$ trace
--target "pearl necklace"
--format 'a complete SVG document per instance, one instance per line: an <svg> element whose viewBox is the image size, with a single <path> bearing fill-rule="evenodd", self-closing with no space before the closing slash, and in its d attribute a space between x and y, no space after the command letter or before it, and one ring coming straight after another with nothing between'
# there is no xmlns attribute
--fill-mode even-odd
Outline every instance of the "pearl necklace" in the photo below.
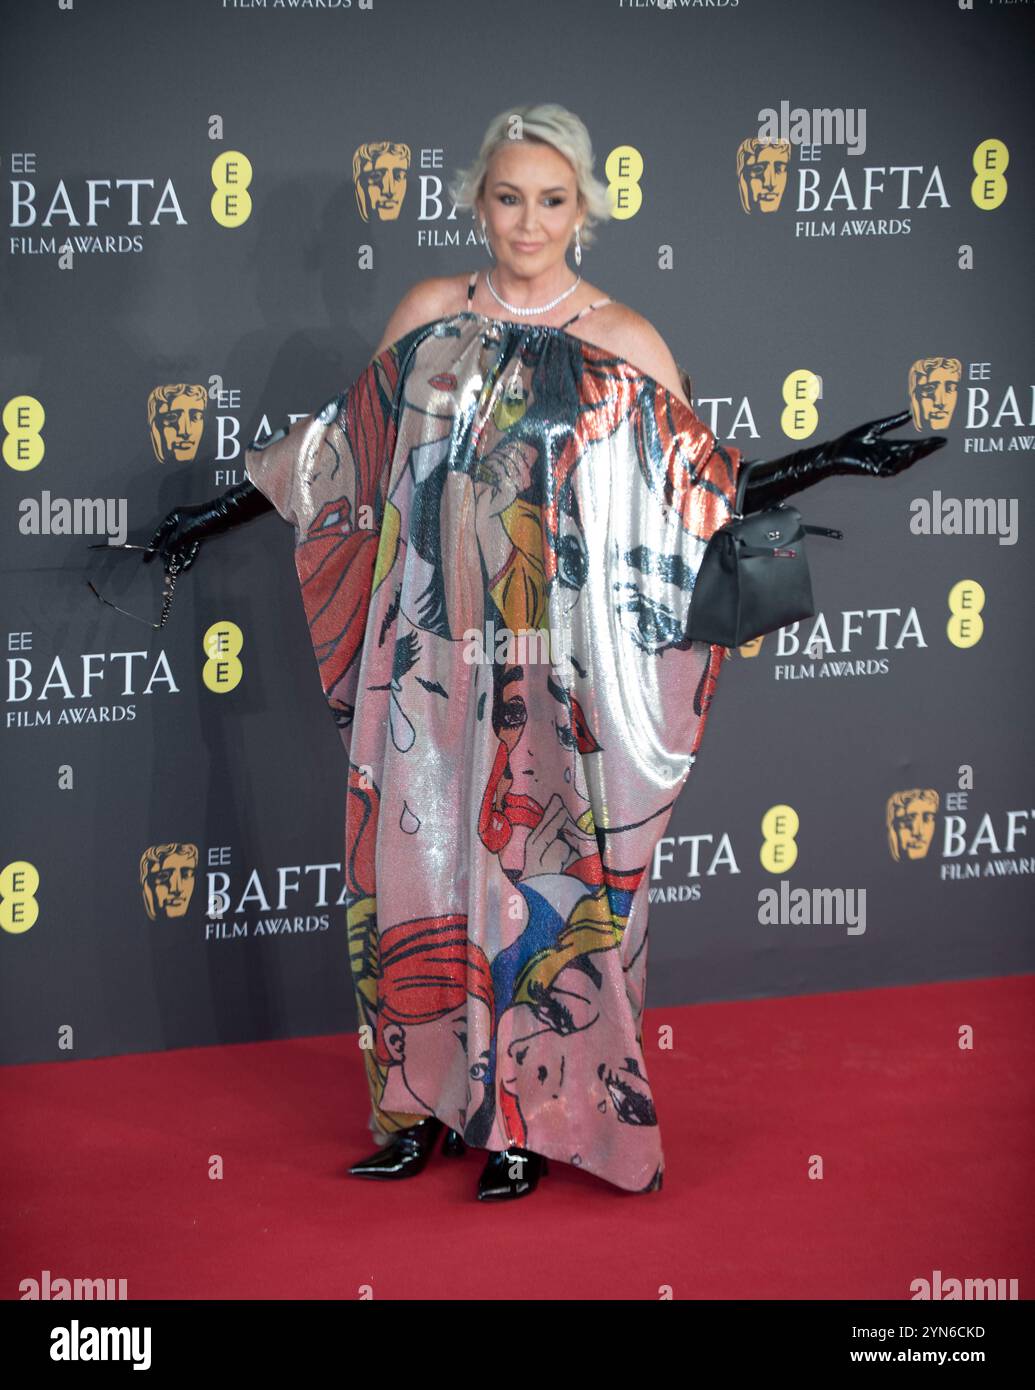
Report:
<svg viewBox="0 0 1035 1390"><path fill-rule="evenodd" d="M514 314L521 316L530 316L543 313L553 308L571 295L581 282L582 278L580 274L570 288L546 304L530 308L518 306L509 303L497 293L491 282L491 272L486 272L486 284L494 298L504 307Z"/></svg>

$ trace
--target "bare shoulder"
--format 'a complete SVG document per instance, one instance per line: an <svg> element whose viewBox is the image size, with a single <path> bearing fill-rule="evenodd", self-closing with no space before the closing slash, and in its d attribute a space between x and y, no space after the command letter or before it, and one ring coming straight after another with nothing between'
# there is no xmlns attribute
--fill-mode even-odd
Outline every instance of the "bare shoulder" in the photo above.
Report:
<svg viewBox="0 0 1035 1390"><path fill-rule="evenodd" d="M444 316L451 311L449 307L456 294L456 276L435 276L417 282L406 291L389 317L380 342L372 355L374 359L387 347L414 329Z"/></svg>
<svg viewBox="0 0 1035 1390"><path fill-rule="evenodd" d="M664 338L646 317L626 305L616 302L587 316L583 321L586 337L622 357L649 376L654 378L691 408L679 367Z"/></svg>

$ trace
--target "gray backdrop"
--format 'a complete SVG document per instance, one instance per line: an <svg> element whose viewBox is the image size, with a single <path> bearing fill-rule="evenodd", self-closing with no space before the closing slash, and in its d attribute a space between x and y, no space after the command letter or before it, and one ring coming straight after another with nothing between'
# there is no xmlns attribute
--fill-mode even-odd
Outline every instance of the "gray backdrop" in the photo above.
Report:
<svg viewBox="0 0 1035 1390"><path fill-rule="evenodd" d="M105 4L6 6L0 72L7 235L3 258L4 837L0 871L1 1056L10 1063L354 1029L341 890L345 759L322 694L295 578L290 528L272 514L206 544L160 633L100 605L85 580L128 609L157 611L161 574L86 548L104 535L47 533L32 517L58 498L125 499L130 540L142 541L172 505L206 500L242 477L238 445L341 392L365 367L396 301L415 280L489 263L438 184L473 158L488 120L507 105L559 99L588 123L602 179L610 152L631 145L643 159L638 212L602 228L581 269L596 284L649 317L691 375L696 409L750 459L800 448L780 425L785 381L802 368L823 378L813 442L910 405L910 365L931 360L955 399L946 448L894 481L835 479L795 498L807 521L844 527L846 540L809 542L815 592L834 647L808 658L778 634L724 662L704 741L654 869L649 1005L832 990L1025 972L1033 863L1029 531L1035 418L1031 344L1030 10L1006 4L746 2L695 6L594 0L293 5L110 0ZM737 150L779 103L865 114L865 150L830 139L792 145L785 188L771 211L740 204ZM203 440L193 461L156 458L148 421L149 393L172 382L208 387ZM384 139L410 146L407 192L397 219L362 221L352 183L356 147ZM760 922L759 893L780 888L866 890L861 922ZM139 862L151 846L197 846L195 891L183 913L146 912ZM1006 534L916 534L911 503L934 494L1001 504ZM213 164L227 150L251 162L250 214L234 226L213 218ZM225 620L241 629L240 678L231 690L206 685L204 633ZM797 812L796 862L763 863L763 816L777 804ZM900 792L920 840L915 856L891 853L887 801ZM218 936L206 915L210 872L229 874L231 899ZM981 588L983 629L948 625L959 581L968 615ZM985 141L985 174L1000 172L973 190L975 153ZM88 179L108 180L89 225Z"/></svg>

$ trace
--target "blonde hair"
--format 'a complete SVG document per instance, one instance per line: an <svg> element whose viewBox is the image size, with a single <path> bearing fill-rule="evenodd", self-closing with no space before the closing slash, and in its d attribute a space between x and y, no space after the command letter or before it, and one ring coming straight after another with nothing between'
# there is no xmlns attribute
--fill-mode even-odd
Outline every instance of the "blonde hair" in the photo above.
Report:
<svg viewBox="0 0 1035 1390"><path fill-rule="evenodd" d="M482 194L488 166L496 152L512 140L538 141L550 145L569 161L575 170L577 193L582 197L585 211L580 226L580 239L584 247L595 241L594 222L610 220L612 212L607 186L593 175L594 156L588 129L578 116L556 103L541 103L512 108L499 113L490 123L484 134L478 155L473 164L461 170L448 190L457 208L474 211L475 200ZM510 132L516 124L520 133L515 135Z"/></svg>

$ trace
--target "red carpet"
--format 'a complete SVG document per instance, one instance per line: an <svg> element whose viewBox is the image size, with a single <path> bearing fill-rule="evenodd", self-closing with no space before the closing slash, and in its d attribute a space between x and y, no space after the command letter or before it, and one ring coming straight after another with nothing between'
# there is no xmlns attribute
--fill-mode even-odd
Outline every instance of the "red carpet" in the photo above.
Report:
<svg viewBox="0 0 1035 1390"><path fill-rule="evenodd" d="M473 1196L484 1153L451 1160L436 1154L416 1179L384 1184L342 1176L346 1163L369 1152L363 1075L353 1035L10 1067L2 1072L6 1119L2 1166L0 1298L17 1298L24 1277L126 1278L129 1298L356 1298L367 1284L377 1298L657 1299L664 1285L679 1299L908 1299L915 1277L1017 1278L1021 1300L1035 1292L1030 1187L1032 1166L1033 976L651 1010L643 1030L668 1167L661 1193L629 1195L567 1165L553 1162L534 1195L507 1204L479 1204ZM677 1049L659 1053L650 1041L661 1024L673 1024ZM974 1050L959 1050L958 1029L974 1028ZM811 1155L822 1156L824 1179L808 1178ZM223 1158L223 1180L208 1177L212 1154Z"/></svg>

